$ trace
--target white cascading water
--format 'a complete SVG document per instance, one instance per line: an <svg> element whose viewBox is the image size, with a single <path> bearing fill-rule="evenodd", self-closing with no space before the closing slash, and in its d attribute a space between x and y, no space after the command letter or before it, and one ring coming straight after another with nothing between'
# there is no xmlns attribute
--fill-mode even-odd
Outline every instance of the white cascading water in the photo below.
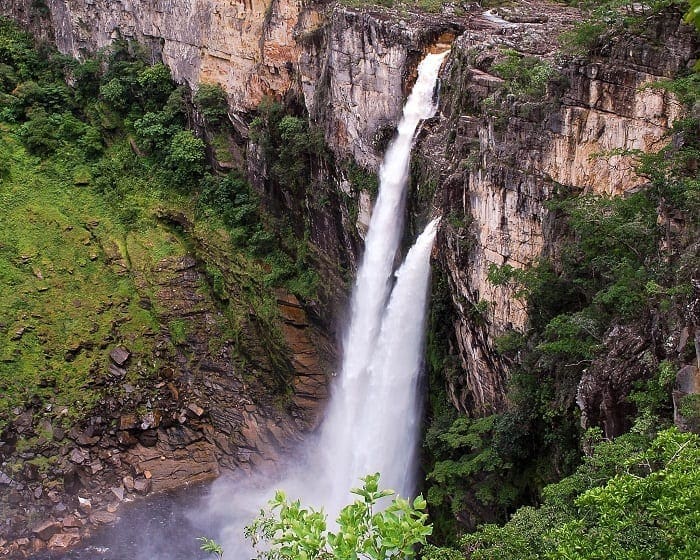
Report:
<svg viewBox="0 0 700 560"><path fill-rule="evenodd" d="M317 479L327 483L325 505L329 513L337 512L345 501L348 489L359 484L359 477L378 471L382 473L382 484L404 494L412 489L405 486L408 467L404 459L413 455L418 408L415 392L403 388L415 386L415 376L422 362L421 357L425 305L416 300L403 302L408 308L403 315L404 322L396 325L396 332L380 334L387 303L392 284L393 266L403 231L403 215L411 149L415 132L420 121L433 115L436 108L433 94L440 66L447 52L437 54L428 54L419 66L417 81L405 105L397 136L387 150L380 172L380 189L365 241L365 253L359 269L352 297L350 323L343 346L343 362L340 381L334 389L317 447L320 460ZM434 222L421 238L429 255L435 228ZM426 288L429 274L429 259L424 259L423 279L414 278ZM403 358L392 365L382 358L389 355ZM407 279L402 273L398 283L410 282L414 275ZM401 461L402 467L388 467L393 460ZM403 357L414 356L410 365ZM393 408L402 412L392 415ZM368 406L376 408L368 412Z"/></svg>
<svg viewBox="0 0 700 560"><path fill-rule="evenodd" d="M361 443L354 450L350 477L356 479L368 473L380 472L383 486L395 489L401 496L409 496L413 490L413 469L420 417L418 385L423 364L423 345L425 313L430 275L430 258L439 218L435 218L425 229L407 255L403 264L396 274L397 280L383 319L377 347L369 366L369 384L365 391L365 398L353 429L355 442Z"/></svg>
<svg viewBox="0 0 700 560"><path fill-rule="evenodd" d="M360 477L377 472L381 473L381 485L407 497L413 491L414 459L418 436L420 409L417 387L422 361L426 301L430 272L430 255L439 219L430 222L408 253L394 280L394 264L403 232L404 205L411 149L416 129L420 121L433 115L436 108L433 95L440 66L447 52L428 54L418 67L418 78L404 108L397 136L388 149L380 171L380 188L365 242L365 252L353 290L350 322L343 346L343 365L318 437L308 443L303 460L290 461L285 479L265 482L256 488L218 482L210 497L208 513L212 518L228 517L220 535L225 549L236 559L250 553L249 545L242 541L242 527L251 521L277 488L284 489L291 499L301 498L304 504L326 510L331 525L342 507L350 501L349 489L360 485Z"/></svg>

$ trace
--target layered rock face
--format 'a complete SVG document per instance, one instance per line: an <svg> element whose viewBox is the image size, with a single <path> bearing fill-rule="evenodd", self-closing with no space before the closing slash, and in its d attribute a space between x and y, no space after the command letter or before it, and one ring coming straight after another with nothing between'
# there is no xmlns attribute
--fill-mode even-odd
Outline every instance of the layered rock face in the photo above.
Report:
<svg viewBox="0 0 700 560"><path fill-rule="evenodd" d="M463 26L460 21L451 22L438 16L416 15L400 18L393 14L336 8L322 34L306 38L300 64L302 89L309 113L323 128L328 143L339 157L351 157L361 166L375 171L381 161L383 148L393 134L410 82L410 75L415 68L425 47L437 41L444 33L448 39Z"/></svg>
<svg viewBox="0 0 700 560"><path fill-rule="evenodd" d="M79 57L121 38L142 42L169 66L176 80L190 84L220 82L228 94L233 118L245 135L247 118L265 96L302 99L312 124L321 129L333 157L313 169L315 180L302 201L291 201L291 192L276 194L281 211L292 208L295 219L307 218L324 279L337 281L339 263L352 270L371 205L370 193L351 185L345 164L350 161L376 172L385 143L392 134L420 54L445 33L459 34L443 72L439 115L425 125L418 142L419 176L413 208L426 213L435 207L444 217L437 245L438 262L448 278L455 311L451 326L458 365L447 390L455 407L470 414L484 414L504 408L509 365L494 349L497 336L526 328L526 305L507 287L495 286L487 279L490 265L522 268L555 251L556 227L545 205L560 184L577 191L618 194L637 188L643 181L633 173L626 150L659 150L679 108L670 95L644 85L673 74L693 56L693 33L675 18L654 20L645 38L613 43L593 61L570 60L562 65L556 61L556 35L579 17L576 10L558 5L534 6L537 13L504 20L473 12L469 17L414 15L390 11L355 10L291 0L232 1L46 0L46 12L37 12L31 0L11 0L0 8L44 36L52 35L61 51ZM197 254L164 262L144 290L156 293L162 308L174 311L159 318L165 324L185 315L196 324L195 333L172 359L178 371L160 389L168 416L114 417L120 427L111 431L102 426L75 432L63 454L77 488L96 468L105 481L103 506L114 502L110 485L123 493L161 489L181 483L179 464L189 463L193 478L215 476L220 465L243 468L260 467L318 421L333 356L331 339L313 325L330 307L313 308L313 318L291 294L277 293L284 349L279 362L268 351L252 316L242 334L255 355L255 371L269 377L292 371L290 406L282 413L231 364L232 345L219 322L217 303L196 289L206 280L197 259L206 254L226 271L226 256L200 238ZM538 100L498 95L504 83L490 67L505 47L549 61L557 74ZM605 378L589 379L580 400L592 421L618 422L618 412L606 413L629 388L633 374L616 385ZM257 146L249 142L247 152L251 180L264 193L267 163ZM623 332L619 368L633 367L626 357L647 344L636 332ZM81 510L62 527L69 532L89 522L89 514ZM29 483L11 498L17 502L34 489ZM220 348L210 349L207 341L224 340ZM68 506L78 508L77 496Z"/></svg>
<svg viewBox="0 0 700 560"><path fill-rule="evenodd" d="M548 60L554 69L552 41L576 16L575 10L551 5L547 18L532 18L539 23L511 23L502 19L478 27L474 25L455 44L446 75L441 106L443 118L432 126L421 147L428 170L425 176L439 177L436 202L448 219L440 240L440 260L448 271L456 313L455 333L463 371L449 386L454 405L463 410L480 413L503 409L508 367L494 350L494 339L510 330L521 331L528 321L525 305L512 288L496 286L488 280L489 267L507 265L520 269L555 251L556 224L552 223L544 203L563 185L572 191L620 194L640 186L645 181L634 174L632 159L623 153L637 151L654 152L663 145L671 123L679 114L679 105L669 93L648 87L652 83L672 75L693 57L693 30L679 24L679 17L651 20L647 37L613 43L595 62L574 60L557 69L539 99L513 95L498 97L504 82L488 69L504 48L516 48L520 53Z"/></svg>
<svg viewBox="0 0 700 560"><path fill-rule="evenodd" d="M285 93L295 80L295 62L301 52L294 37L308 26L314 26L318 17L316 12L305 10L299 0L206 1L172 0L130 0L116 3L109 0L87 1L47 0L45 13L56 44L61 52L78 58L93 53L119 39L134 40L151 48L155 60L161 58L169 66L176 81L185 82L195 89L199 82L221 83L228 92L232 108L239 111L256 107L264 96ZM28 0L12 0L9 4L3 3L0 12L14 17L39 29L37 7Z"/></svg>

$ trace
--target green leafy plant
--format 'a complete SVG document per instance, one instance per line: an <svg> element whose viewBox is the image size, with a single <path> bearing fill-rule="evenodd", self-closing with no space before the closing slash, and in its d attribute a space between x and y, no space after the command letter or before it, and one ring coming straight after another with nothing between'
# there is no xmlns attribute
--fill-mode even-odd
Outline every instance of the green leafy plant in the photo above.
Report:
<svg viewBox="0 0 700 560"><path fill-rule="evenodd" d="M221 545L212 539L203 536L196 539L201 542L200 549L205 552L213 554L220 560L223 558L223 549Z"/></svg>
<svg viewBox="0 0 700 560"><path fill-rule="evenodd" d="M427 536L431 534L433 528L427 523L426 502L420 495L412 502L396 496L392 490L379 490L379 473L363 477L363 486L350 491L361 498L341 509L337 521L338 531L328 530L325 512L303 507L299 501L289 501L283 492L278 491L274 499L269 502L269 509L261 511L260 515L245 531L256 547L267 546L266 550L260 551L257 558L273 560L345 560L365 558L373 560L410 559L416 557L416 545L425 544ZM380 500L393 497L387 508L379 509Z"/></svg>
<svg viewBox="0 0 700 560"><path fill-rule="evenodd" d="M228 104L227 97L225 92L220 84L200 83L198 87L193 99L199 111L205 119L208 125L218 125L227 117L228 111Z"/></svg>
<svg viewBox="0 0 700 560"><path fill-rule="evenodd" d="M507 90L516 95L528 98L535 98L544 95L548 80L554 75L554 69L548 62L532 56L525 56L513 49L507 49L503 51L504 58L498 62L494 64L492 68L496 74L505 80Z"/></svg>

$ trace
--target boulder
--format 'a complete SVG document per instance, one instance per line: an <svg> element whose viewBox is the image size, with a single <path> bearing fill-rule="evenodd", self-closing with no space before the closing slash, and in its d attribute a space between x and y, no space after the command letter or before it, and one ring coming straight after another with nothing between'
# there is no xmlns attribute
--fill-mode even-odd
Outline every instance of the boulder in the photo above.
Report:
<svg viewBox="0 0 700 560"><path fill-rule="evenodd" d="M83 527L83 522L74 515L69 515L63 518L62 525L64 529L79 528Z"/></svg>
<svg viewBox="0 0 700 560"><path fill-rule="evenodd" d="M39 537L41 539L45 541L50 539L53 535L61 531L62 526L58 521L52 520L48 520L34 526L32 529L32 533Z"/></svg>
<svg viewBox="0 0 700 560"><path fill-rule="evenodd" d="M90 513L90 512L92 508L92 503L90 499L81 497L78 497L78 506L80 510L84 513Z"/></svg>
<svg viewBox="0 0 700 560"><path fill-rule="evenodd" d="M71 462L78 464L82 464L86 459L86 453L82 450L78 448L74 448L71 452L69 458Z"/></svg>
<svg viewBox="0 0 700 560"><path fill-rule="evenodd" d="M48 543L48 548L68 548L78 543L80 539L79 533L75 532L65 532L61 533L58 533L52 536Z"/></svg>
<svg viewBox="0 0 700 560"><path fill-rule="evenodd" d="M117 518L115 514L108 511L97 511L92 513L89 518L91 523L96 524L94 525L109 524L115 522Z"/></svg>
<svg viewBox="0 0 700 560"><path fill-rule="evenodd" d="M121 501L124 499L124 493L125 489L123 485L118 487L114 487L110 488L111 491L118 500Z"/></svg>
<svg viewBox="0 0 700 560"><path fill-rule="evenodd" d="M129 358L131 354L128 350L122 347L115 347L110 353L110 358L119 366L124 365Z"/></svg>
<svg viewBox="0 0 700 560"><path fill-rule="evenodd" d="M151 479L139 478L134 481L134 489L137 493L145 495L150 491L151 487Z"/></svg>
<svg viewBox="0 0 700 560"><path fill-rule="evenodd" d="M128 476L123 477L122 481L126 490L126 491L130 492L134 490L135 484L134 478L132 476L126 475Z"/></svg>

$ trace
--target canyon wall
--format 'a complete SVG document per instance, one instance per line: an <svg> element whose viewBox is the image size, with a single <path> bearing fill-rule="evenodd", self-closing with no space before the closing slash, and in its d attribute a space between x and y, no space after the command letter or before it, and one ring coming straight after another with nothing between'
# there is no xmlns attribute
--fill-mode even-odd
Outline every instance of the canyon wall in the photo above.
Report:
<svg viewBox="0 0 700 560"><path fill-rule="evenodd" d="M418 152L426 168L422 176L436 178L434 203L446 218L438 244L441 263L448 272L453 303L457 311L454 328L462 368L448 385L453 404L465 412L486 413L503 409L508 369L494 343L501 334L524 331L528 320L524 298L517 296L518 286L500 286L488 281L489 268L509 265L520 270L556 253L557 227L545 203L559 191L617 195L636 190L647 181L634 173L633 153L658 151L667 141L671 123L680 115L681 107L670 92L649 87L653 83L674 75L694 58L694 30L679 23L679 15L649 20L647 36L612 41L607 51L591 59L565 58L563 64L555 60L557 36L578 17L575 9L552 5L545 16L522 7L513 10L513 20L529 23L490 22L496 28L470 29L455 42L445 73L441 103L442 117L431 124ZM490 67L506 49L515 49L522 55L536 57L553 68L545 89L533 96L504 93L504 82Z"/></svg>
<svg viewBox="0 0 700 560"><path fill-rule="evenodd" d="M196 89L199 82L220 83L228 95L231 119L243 139L251 184L274 199L269 206L307 226L323 280L335 294L320 303L300 302L287 293L278 294L286 371L296 375L291 385L292 407L282 414L262 395L248 389L245 375L229 366L227 341L215 356L206 353L206 337L224 337L215 323L216 302L199 300L194 286L205 280L192 259L213 259L224 268L225 258L201 238L195 255L168 263L153 285L168 309L168 298L179 298L184 310L196 314L202 331L173 362L192 380L181 397L181 386L159 388L179 405L171 411L179 424L171 430L145 418L115 417L121 428L103 436L116 450L121 436L134 444L112 471L117 484L130 464L158 465L138 472L139 483L167 485L187 453L198 458L198 475L213 476L220 465L255 468L317 423L326 393L326 376L333 367L334 323L347 289L338 270L353 271L371 208L371 191L352 183L349 171L353 165L375 173L396 124L420 56L434 43L456 39L442 73L439 114L424 125L417 142L411 207L416 217L438 212L444 216L436 248L437 268L447 277L452 310L443 320L450 322L450 346L456 365L446 377L449 399L457 409L470 414L484 414L504 409L510 364L495 348L499 336L527 328L526 304L513 287L494 285L488 278L492 266L524 268L556 252L557 224L545 204L561 189L619 195L639 188L645 180L635 175L627 151L658 151L681 108L670 93L646 86L674 74L692 60L696 43L691 28L680 25L678 17L651 20L645 37L613 41L593 58L558 57L557 35L580 17L575 9L556 4L521 7L503 19L476 11L457 16L349 8L299 0L190 1L182 0L48 0L40 11L31 0L12 0L0 9L43 36L54 40L61 51L81 59L120 38L146 44L154 61L162 59L171 69L174 79ZM258 106L267 97L301 105L314 129L322 131L329 154L315 163L312 181L299 201L283 184L269 190L268 160L246 133ZM506 47L547 62L552 72L538 97L504 93L502 80L491 68ZM72 469L88 481L88 467L115 464L114 454L92 455L65 449ZM278 365L265 350L252 316L245 335L256 349L256 369L273 376ZM581 399L583 409L597 410L606 390L590 378ZM98 429L74 433L77 447ZM192 360L184 354L201 351L201 359ZM229 289L235 294L235 275L231 274Z"/></svg>
<svg viewBox="0 0 700 560"><path fill-rule="evenodd" d="M544 204L561 185L584 192L621 194L642 184L624 151L657 151L680 109L672 94L646 86L673 74L693 57L694 42L691 29L672 18L651 21L647 36L613 41L593 59L560 59L556 37L580 16L575 9L554 4L543 6L521 6L500 15L470 11L462 16L419 14L394 10L352 9L326 3L280 0L244 2L122 1L49 0L39 14L28 0L15 0L1 10L53 38L61 51L79 57L92 53L120 38L142 42L171 68L174 78L195 88L199 82L221 83L228 95L232 116L244 133L251 114L265 96L282 99L291 95L302 100L313 126L321 130L336 166L319 165L303 204L283 189L272 194L310 223L311 237L328 271L338 266L353 269L370 210L371 195L351 184L346 173L348 161L375 173L400 113L402 103L420 54L444 35L460 35L443 72L440 115L427 124L418 146L428 184L419 196L446 217L438 242L440 266L448 273L454 307L454 341L461 368L448 384L453 404L464 411L482 413L503 408L508 366L494 349L494 339L507 332L524 330L527 320L525 304L508 286L496 286L488 280L489 267L507 264L522 269L553 249L553 227ZM538 100L502 94L503 81L489 68L506 48L546 61L555 72ZM267 181L266 163L250 143L248 169L254 183Z"/></svg>

